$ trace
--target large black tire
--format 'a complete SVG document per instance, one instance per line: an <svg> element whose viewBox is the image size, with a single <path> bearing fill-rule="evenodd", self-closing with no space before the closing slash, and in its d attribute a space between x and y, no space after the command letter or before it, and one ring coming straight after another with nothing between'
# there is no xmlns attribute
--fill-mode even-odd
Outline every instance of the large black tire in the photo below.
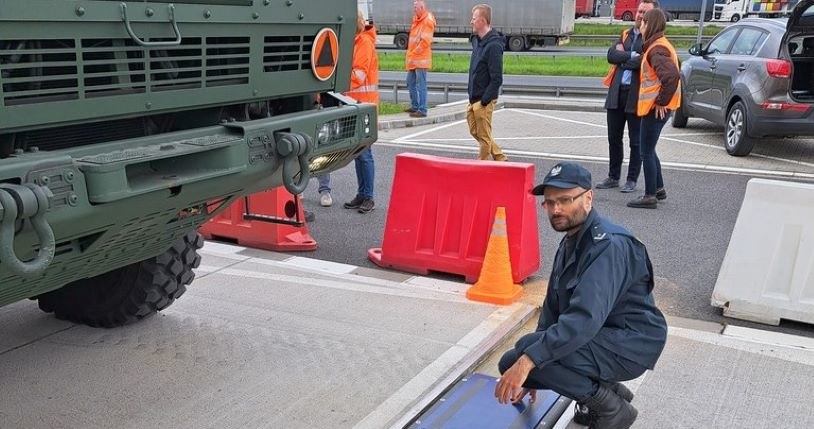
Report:
<svg viewBox="0 0 814 429"><path fill-rule="evenodd" d="M633 13L629 12L631 11L627 11L623 13L622 18L623 21L627 21L628 22L633 21Z"/></svg>
<svg viewBox="0 0 814 429"><path fill-rule="evenodd" d="M749 137L747 130L748 115L745 106L741 101L737 101L732 106L727 113L725 124L725 147L728 153L733 156L745 156L749 154L753 148L756 140Z"/></svg>
<svg viewBox="0 0 814 429"><path fill-rule="evenodd" d="M507 47L510 51L515 52L519 52L525 50L527 43L524 36L515 35L510 37L507 42Z"/></svg>
<svg viewBox="0 0 814 429"><path fill-rule="evenodd" d="M397 33L394 37L394 46L399 49L403 49L406 50L408 46L409 39L409 35L406 33Z"/></svg>
<svg viewBox="0 0 814 429"><path fill-rule="evenodd" d="M682 106L681 106L673 112L672 123L673 128L686 128L688 121L688 116L686 115Z"/></svg>
<svg viewBox="0 0 814 429"><path fill-rule="evenodd" d="M186 286L190 284L194 278L193 268L199 267L201 258L196 251L203 246L203 238L195 231L191 231L174 243L172 247L161 255L108 272L98 276L73 282L59 289L40 296L38 300L40 309L47 312L54 312L57 318L96 327L116 327L138 321L168 307L186 291Z"/></svg>

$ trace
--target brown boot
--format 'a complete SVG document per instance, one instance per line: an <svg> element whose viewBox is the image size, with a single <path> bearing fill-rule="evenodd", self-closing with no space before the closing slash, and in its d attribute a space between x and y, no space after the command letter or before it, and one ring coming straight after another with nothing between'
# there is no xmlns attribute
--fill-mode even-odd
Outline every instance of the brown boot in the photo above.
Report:
<svg viewBox="0 0 814 429"><path fill-rule="evenodd" d="M657 209L657 197L654 195L644 195L631 201L627 203L627 207L637 208Z"/></svg>

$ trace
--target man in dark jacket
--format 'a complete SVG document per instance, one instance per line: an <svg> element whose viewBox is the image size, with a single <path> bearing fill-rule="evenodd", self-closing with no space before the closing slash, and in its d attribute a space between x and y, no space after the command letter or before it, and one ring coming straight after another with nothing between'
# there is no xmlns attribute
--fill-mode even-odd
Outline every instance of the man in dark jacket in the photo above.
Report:
<svg viewBox="0 0 814 429"><path fill-rule="evenodd" d="M636 114L638 99L639 77L643 41L639 30L642 18L646 12L658 6L657 0L642 0L638 5L635 23L633 27L625 31L615 44L608 50L607 59L611 66L605 81L608 91L605 104L607 116L609 151L609 170L608 177L596 185L596 189L618 188L621 175L621 171L624 155L624 129L627 122L630 153L630 159L626 181L620 192L629 193L635 190L642 163L640 155L640 119Z"/></svg>
<svg viewBox="0 0 814 429"><path fill-rule="evenodd" d="M592 427L605 429L628 428L636 420L637 410L629 403L633 394L618 382L638 378L648 369L653 369L665 345L668 328L663 315L656 306L652 292L654 285L653 270L645 246L625 229L601 217L592 207L591 174L576 163L562 162L554 166L541 184L532 189L532 194L544 196L543 204L554 230L566 233L556 254L536 332L525 335L500 359L499 368L502 375L494 393L501 403L520 402L527 393L535 400L537 389L549 389L571 398L588 409L584 417Z"/></svg>
<svg viewBox="0 0 814 429"><path fill-rule="evenodd" d="M480 4L473 7L471 23L474 35L473 42L473 49L470 61L468 87L469 103L467 111L467 120L471 134L480 144L479 159L484 160L491 158L498 161L504 161L508 159L502 152L501 148L496 144L492 136L492 118L502 80L503 69L502 64L503 50L505 43L505 37L490 26L491 20L491 7L485 4Z"/></svg>

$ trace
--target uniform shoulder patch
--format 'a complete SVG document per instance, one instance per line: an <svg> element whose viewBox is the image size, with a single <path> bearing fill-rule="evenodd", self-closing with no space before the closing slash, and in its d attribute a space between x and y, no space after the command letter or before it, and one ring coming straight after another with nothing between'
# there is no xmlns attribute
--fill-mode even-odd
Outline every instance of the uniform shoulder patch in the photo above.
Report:
<svg viewBox="0 0 814 429"><path fill-rule="evenodd" d="M593 241L597 242L608 239L610 238L610 234L600 225L595 225L592 229L591 234Z"/></svg>

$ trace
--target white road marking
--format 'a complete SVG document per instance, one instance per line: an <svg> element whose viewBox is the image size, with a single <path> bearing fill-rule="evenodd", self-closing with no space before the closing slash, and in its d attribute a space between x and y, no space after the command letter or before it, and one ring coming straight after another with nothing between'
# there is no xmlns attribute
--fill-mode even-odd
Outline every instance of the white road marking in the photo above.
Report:
<svg viewBox="0 0 814 429"><path fill-rule="evenodd" d="M758 175L770 177L784 177L808 179L814 179L814 173L803 173L799 172L756 169L700 164L672 162L661 161L662 168L670 168L680 170L702 171L746 175ZM502 149L505 154L534 159L563 159L579 161L604 162L608 161L607 157L541 152ZM423 143L411 141L396 141L378 140L377 145L402 148L409 147L446 150L451 152L470 153L476 154L479 148L472 146L466 146L430 143Z"/></svg>
<svg viewBox="0 0 814 429"><path fill-rule="evenodd" d="M494 137L494 140L508 141L515 140L547 140L570 139L580 139L603 138L607 138L607 135L585 135L583 136L533 136L511 137ZM410 141L423 142L445 142L468 141L474 141L474 139L470 137L471 138L444 138L430 139L426 138L416 139L410 139ZM711 136L718 135L718 133L684 133L680 134L664 134L660 137L674 137L697 136Z"/></svg>
<svg viewBox="0 0 814 429"><path fill-rule="evenodd" d="M442 129L457 125L464 123L467 123L466 119L463 120L455 121L425 130L418 132L405 136L400 137L395 140L396 142L407 141L414 139L414 138L428 133L435 132ZM507 110L507 109L494 110L493 115Z"/></svg>
<svg viewBox="0 0 814 429"><path fill-rule="evenodd" d="M530 115L567 122L596 127L607 128L606 125L597 124L552 116L530 111L526 111L521 109L506 109ZM797 160L786 159L752 152L750 156L799 165L810 167L814 167L814 163L809 163ZM665 136L659 137L668 140L685 144L710 148L717 150L726 150L722 146L691 141ZM714 133L710 135L716 135Z"/></svg>

